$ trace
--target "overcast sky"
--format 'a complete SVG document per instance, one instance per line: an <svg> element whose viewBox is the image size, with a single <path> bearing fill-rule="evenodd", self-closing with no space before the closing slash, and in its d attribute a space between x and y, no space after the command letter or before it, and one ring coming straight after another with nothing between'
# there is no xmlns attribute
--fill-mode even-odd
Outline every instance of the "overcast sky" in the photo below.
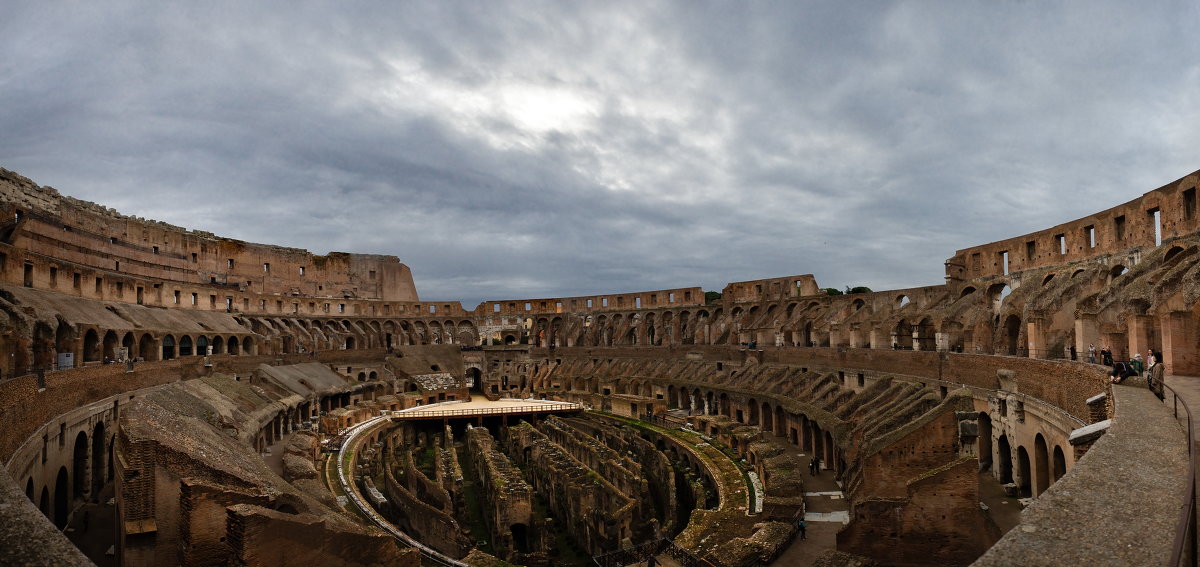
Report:
<svg viewBox="0 0 1200 567"><path fill-rule="evenodd" d="M337 8L299 2L0 2L0 165L64 193L140 216L253 242L329 251L394 254L411 267L422 300L460 300L469 309L482 300L584 295L694 286L719 291L727 282L810 273L826 288L865 285L877 290L943 283L943 261L961 248L1016 236L1112 207L1200 168L1200 44L1198 3L1059 2L613 2L333 2Z"/></svg>

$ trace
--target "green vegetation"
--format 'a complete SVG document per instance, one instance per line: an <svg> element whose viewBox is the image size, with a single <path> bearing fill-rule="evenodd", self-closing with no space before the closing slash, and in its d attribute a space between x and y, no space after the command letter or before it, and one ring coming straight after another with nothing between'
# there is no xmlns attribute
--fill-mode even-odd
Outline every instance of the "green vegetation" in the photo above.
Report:
<svg viewBox="0 0 1200 567"><path fill-rule="evenodd" d="M846 294L871 293L873 291L868 287L862 286L858 286L851 288L850 286L846 286Z"/></svg>
<svg viewBox="0 0 1200 567"><path fill-rule="evenodd" d="M827 294L832 296L843 295L842 291L835 288L822 288Z"/></svg>
<svg viewBox="0 0 1200 567"><path fill-rule="evenodd" d="M722 298L722 294L720 292L710 291L706 291L704 294L706 304L710 305L715 303Z"/></svg>

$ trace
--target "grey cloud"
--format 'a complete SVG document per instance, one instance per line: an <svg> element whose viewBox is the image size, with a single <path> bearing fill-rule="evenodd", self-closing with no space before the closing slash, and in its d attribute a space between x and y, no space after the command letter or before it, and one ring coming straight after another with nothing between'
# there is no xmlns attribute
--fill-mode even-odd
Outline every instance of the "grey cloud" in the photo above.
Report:
<svg viewBox="0 0 1200 567"><path fill-rule="evenodd" d="M716 290L729 281L812 272L824 286L865 285L878 289L940 283L943 259L960 248L1037 230L1113 206L1198 168L1191 151L1200 135L1178 124L1194 123L1198 41L1185 27L1196 6L1054 5L927 4L849 5L840 2L742 6L726 3L412 3L328 9L316 4L268 4L12 6L0 30L0 164L62 191L133 214L253 241L308 248L394 254L411 266L423 298L474 304L483 299L591 294L697 285ZM588 113L550 129L531 129L499 99L530 88L582 97Z"/></svg>

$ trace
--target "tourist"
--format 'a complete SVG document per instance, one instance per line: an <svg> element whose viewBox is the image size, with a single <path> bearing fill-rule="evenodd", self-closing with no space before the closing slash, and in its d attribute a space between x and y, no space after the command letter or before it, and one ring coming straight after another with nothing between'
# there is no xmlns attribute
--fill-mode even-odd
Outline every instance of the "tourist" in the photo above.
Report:
<svg viewBox="0 0 1200 567"><path fill-rule="evenodd" d="M1147 383L1148 387L1161 401L1164 397L1165 364L1161 361L1161 353L1151 352L1151 358L1153 361L1149 368Z"/></svg>
<svg viewBox="0 0 1200 567"><path fill-rule="evenodd" d="M1112 370L1110 373L1110 383L1117 384L1121 383L1124 379L1133 374L1129 366L1124 362L1117 362L1112 365Z"/></svg>
<svg viewBox="0 0 1200 567"><path fill-rule="evenodd" d="M1132 360L1129 363L1130 368L1134 373L1135 375L1140 377L1145 368L1144 363L1141 357L1142 355L1139 353L1135 353Z"/></svg>
<svg viewBox="0 0 1200 567"><path fill-rule="evenodd" d="M1096 362L1096 350L1094 344L1089 344L1088 349L1088 363L1095 364Z"/></svg>
<svg viewBox="0 0 1200 567"><path fill-rule="evenodd" d="M1100 352L1101 356L1102 364L1109 366L1113 366L1113 356L1111 351L1107 345L1103 345Z"/></svg>
<svg viewBox="0 0 1200 567"><path fill-rule="evenodd" d="M800 518L796 524L797 530L801 540L806 540L806 529L807 525L803 518Z"/></svg>

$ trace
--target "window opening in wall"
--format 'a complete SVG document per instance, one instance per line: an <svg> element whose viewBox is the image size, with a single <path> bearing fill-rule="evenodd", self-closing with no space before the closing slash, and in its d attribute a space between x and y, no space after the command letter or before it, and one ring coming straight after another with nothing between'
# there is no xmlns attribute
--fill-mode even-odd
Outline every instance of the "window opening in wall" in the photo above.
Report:
<svg viewBox="0 0 1200 567"><path fill-rule="evenodd" d="M1001 266L1002 270L1002 274L1007 275L1009 274L1009 264L1008 251L1003 251L999 253L999 262Z"/></svg>
<svg viewBox="0 0 1200 567"><path fill-rule="evenodd" d="M116 282L115 289L116 287L116 293L119 298L124 296L123 295L123 289L124 285L123 282Z"/></svg>
<svg viewBox="0 0 1200 567"><path fill-rule="evenodd" d="M136 289L136 304L140 305L144 304L144 288L139 285Z"/></svg>
<svg viewBox="0 0 1200 567"><path fill-rule="evenodd" d="M114 244L118 243L118 239L115 237L110 237L110 243Z"/></svg>
<svg viewBox="0 0 1200 567"><path fill-rule="evenodd" d="M1057 244L1057 248L1059 249L1060 255L1064 255L1067 253L1067 249L1064 234L1059 234L1055 236Z"/></svg>
<svg viewBox="0 0 1200 567"><path fill-rule="evenodd" d="M601 306L604 307L608 307L608 298L606 297L601 299Z"/></svg>
<svg viewBox="0 0 1200 567"><path fill-rule="evenodd" d="M1147 211L1148 215L1150 216L1153 223L1154 231L1154 240L1155 246L1161 245L1162 239L1162 231L1161 214L1160 209L1156 207Z"/></svg>
<svg viewBox="0 0 1200 567"><path fill-rule="evenodd" d="M1190 220L1195 216L1196 206L1196 188L1192 188L1182 192L1184 217L1185 220Z"/></svg>
<svg viewBox="0 0 1200 567"><path fill-rule="evenodd" d="M233 269L234 265L234 259L227 259L227 268L229 269Z"/></svg>
<svg viewBox="0 0 1200 567"><path fill-rule="evenodd" d="M560 301L555 303L555 312L558 313L562 313L563 311L563 303Z"/></svg>
<svg viewBox="0 0 1200 567"><path fill-rule="evenodd" d="M215 295L211 295L210 293L210 309L215 309L216 307L216 302L217 296Z"/></svg>
<svg viewBox="0 0 1200 567"><path fill-rule="evenodd" d="M305 274L305 268L304 266L300 266L299 269L299 274L300 276L304 276Z"/></svg>
<svg viewBox="0 0 1200 567"><path fill-rule="evenodd" d="M1114 237L1116 241L1123 241L1125 237L1126 218L1123 214L1114 218Z"/></svg>
<svg viewBox="0 0 1200 567"><path fill-rule="evenodd" d="M493 312L497 313L501 311L501 305L497 303L493 305Z"/></svg>
<svg viewBox="0 0 1200 567"><path fill-rule="evenodd" d="M196 306L198 303L198 293L193 292L192 294L191 292L191 305Z"/></svg>
<svg viewBox="0 0 1200 567"><path fill-rule="evenodd" d="M58 269L55 267L51 267L49 270L50 285L53 287L57 287L57 277Z"/></svg>
<svg viewBox="0 0 1200 567"><path fill-rule="evenodd" d="M635 300L635 308L641 309L642 305L641 297L636 297Z"/></svg>
<svg viewBox="0 0 1200 567"><path fill-rule="evenodd" d="M232 311L233 299L230 295L225 298L225 307L226 311Z"/></svg>
<svg viewBox="0 0 1200 567"><path fill-rule="evenodd" d="M191 253L191 259L192 263L197 263L198 261L198 257L197 253Z"/></svg>
<svg viewBox="0 0 1200 567"><path fill-rule="evenodd" d="M157 246L153 246L152 248L152 252L155 254L159 254L160 252L159 247Z"/></svg>
<svg viewBox="0 0 1200 567"><path fill-rule="evenodd" d="M526 302L524 305L524 310L527 311L531 311L532 305L530 302Z"/></svg>
<svg viewBox="0 0 1200 567"><path fill-rule="evenodd" d="M593 300L591 299L587 299L586 302L586 307L590 309L591 308L593 307Z"/></svg>
<svg viewBox="0 0 1200 567"><path fill-rule="evenodd" d="M338 313L344 313L345 311L345 304L339 304L338 307Z"/></svg>
<svg viewBox="0 0 1200 567"><path fill-rule="evenodd" d="M23 283L24 287L33 287L33 267L32 263L24 263Z"/></svg>
<svg viewBox="0 0 1200 567"><path fill-rule="evenodd" d="M436 305L429 305L429 313L436 313Z"/></svg>
<svg viewBox="0 0 1200 567"><path fill-rule="evenodd" d="M374 270L370 270L369 273L369 279L371 280L375 280L376 278L376 271Z"/></svg>
<svg viewBox="0 0 1200 567"><path fill-rule="evenodd" d="M263 272L266 273L270 273L270 264L268 263L264 263L263 266Z"/></svg>
<svg viewBox="0 0 1200 567"><path fill-rule="evenodd" d="M865 375L862 373L858 373L857 376L857 383L858 387L864 387L865 385Z"/></svg>
<svg viewBox="0 0 1200 567"><path fill-rule="evenodd" d="M1083 228L1084 232L1085 240L1087 243L1088 248L1096 248L1096 233L1094 225L1090 225Z"/></svg>
<svg viewBox="0 0 1200 567"><path fill-rule="evenodd" d="M1033 261L1036 257L1036 241L1028 241L1026 244L1026 261Z"/></svg>
<svg viewBox="0 0 1200 567"><path fill-rule="evenodd" d="M673 293L668 293L668 303L675 303L676 299L675 294Z"/></svg>
<svg viewBox="0 0 1200 567"><path fill-rule="evenodd" d="M81 289L81 274L76 272L77 273L73 273L73 288L77 290Z"/></svg>
<svg viewBox="0 0 1200 567"><path fill-rule="evenodd" d="M99 294L102 293L103 286L103 282L101 277L95 277L95 293Z"/></svg>
<svg viewBox="0 0 1200 567"><path fill-rule="evenodd" d="M181 294L180 290L174 290L173 295L173 303L175 304L179 304L181 299Z"/></svg>
<svg viewBox="0 0 1200 567"><path fill-rule="evenodd" d="M120 261L115 261L115 271L120 271Z"/></svg>

